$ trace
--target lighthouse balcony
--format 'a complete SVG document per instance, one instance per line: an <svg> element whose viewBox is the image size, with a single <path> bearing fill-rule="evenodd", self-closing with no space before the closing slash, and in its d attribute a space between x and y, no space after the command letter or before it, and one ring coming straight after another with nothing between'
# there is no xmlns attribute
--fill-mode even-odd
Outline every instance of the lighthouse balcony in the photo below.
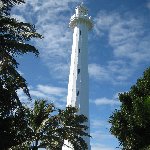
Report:
<svg viewBox="0 0 150 150"><path fill-rule="evenodd" d="M70 21L71 21L78 18L88 19L91 20L91 17L87 16L89 15L85 15L77 14L79 15L74 14L71 18Z"/></svg>
<svg viewBox="0 0 150 150"><path fill-rule="evenodd" d="M74 28L76 26L77 26L78 23L85 23L88 27L89 30L92 29L93 25L93 21L92 21L91 17L90 17L87 15L78 15L74 14L71 18L70 20L69 27Z"/></svg>

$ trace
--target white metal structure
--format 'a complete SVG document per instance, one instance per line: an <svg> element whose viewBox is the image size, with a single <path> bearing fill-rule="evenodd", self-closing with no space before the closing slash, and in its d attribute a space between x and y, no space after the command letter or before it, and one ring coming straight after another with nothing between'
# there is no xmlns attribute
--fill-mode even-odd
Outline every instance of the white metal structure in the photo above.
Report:
<svg viewBox="0 0 150 150"><path fill-rule="evenodd" d="M71 58L71 62L69 80L68 87L67 106L79 107L79 112L80 114L84 114L88 119L88 121L87 126L90 127L89 118L89 89L88 82L89 78L88 73L88 53L87 49L88 41L88 31L93 28L93 23L91 19L92 18L88 16L88 9L82 4L76 7L76 13L71 17L69 25L74 31L73 36L73 41ZM90 139L89 137L85 137L84 139L88 145L88 150L90 150ZM70 150L74 148L69 148L64 146L61 150ZM70 145L66 140L64 144ZM89 133L90 131L91 130L86 131Z"/></svg>

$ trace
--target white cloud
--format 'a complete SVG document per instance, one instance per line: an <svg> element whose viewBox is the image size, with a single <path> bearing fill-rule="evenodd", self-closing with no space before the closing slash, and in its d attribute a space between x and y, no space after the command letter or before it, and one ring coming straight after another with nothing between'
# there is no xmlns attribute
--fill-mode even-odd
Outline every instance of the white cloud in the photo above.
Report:
<svg viewBox="0 0 150 150"><path fill-rule="evenodd" d="M29 100L27 96L23 93L22 89L19 89L17 92L19 97L22 102L30 106L30 107L33 106L35 98L36 99L44 99L54 103L56 107L63 108L65 107L66 103L66 94L67 90L64 88L52 86L39 84L35 87L30 87L30 92L29 90L32 100L32 102Z"/></svg>
<svg viewBox="0 0 150 150"><path fill-rule="evenodd" d="M105 127L109 128L110 126L108 122L106 121L93 119L90 121L91 123L90 122L92 129L96 129L101 127Z"/></svg>
<svg viewBox="0 0 150 150"><path fill-rule="evenodd" d="M92 63L94 64L89 64L89 76L93 79L99 80L102 81L110 81L114 84L118 84L126 81L127 84L127 79L129 78L133 71L132 72L132 67L129 67L133 64L127 64L129 63L121 60L111 60L113 61L109 61L106 66L102 66L98 64Z"/></svg>
<svg viewBox="0 0 150 150"><path fill-rule="evenodd" d="M105 66L91 65L89 71L90 75L94 77L99 80L110 80L114 83L119 83L125 81L127 82L134 72L139 68L141 64L145 63L149 64L150 62L150 49L149 51L150 43L150 36L147 34L145 34L145 28L143 19L137 16L135 16L129 13L120 14L116 12L109 13L101 10L95 19L95 32L98 36L102 37L105 35L108 39L108 43L111 47L113 52L113 56L111 61L110 59Z"/></svg>
<svg viewBox="0 0 150 150"><path fill-rule="evenodd" d="M18 70L17 70L20 75L23 76L24 74L22 71Z"/></svg>
<svg viewBox="0 0 150 150"><path fill-rule="evenodd" d="M25 104L29 104L29 106L31 102L27 96L27 94L26 96L22 89L18 89L20 90L17 90L17 95L18 95L21 102Z"/></svg>
<svg viewBox="0 0 150 150"><path fill-rule="evenodd" d="M92 150L115 150L115 148L112 148L106 145L100 144L95 144L95 142L92 146Z"/></svg>
<svg viewBox="0 0 150 150"><path fill-rule="evenodd" d="M91 133L92 139L91 140L91 144L92 150L102 150L100 149L105 150L114 150L116 149L107 145L107 141L111 141L113 138L113 136L111 134L102 132L99 130L101 129L97 130L96 131Z"/></svg>
<svg viewBox="0 0 150 150"><path fill-rule="evenodd" d="M102 31L103 35L107 30L109 43L111 45L114 50L114 56L115 56L119 58L125 57L123 58L129 58L131 62L140 63L140 61L144 61L148 59L147 55L150 56L150 52L147 46L150 46L150 40L149 36L144 36L144 31L145 33L144 27L144 23L142 19L135 16L130 15L132 14L127 13L127 15L121 15L118 13L112 13L100 12L96 18L95 19L96 29L95 29L97 34L101 33ZM143 56L143 52L147 54ZM140 56L142 55L143 57Z"/></svg>
<svg viewBox="0 0 150 150"><path fill-rule="evenodd" d="M149 10L150 8L150 0L146 3L148 4L146 5Z"/></svg>
<svg viewBox="0 0 150 150"><path fill-rule="evenodd" d="M113 145L113 147L107 145L107 141L109 141L113 142L117 142L117 140L115 141L114 140L113 134L112 136L109 131L110 127L110 123L109 125L108 120L100 120L100 118L98 119L91 119L91 133L90 135L92 136L91 140L91 144L92 150L102 150L100 149L104 150L102 149L106 150L104 149L108 150L106 149L110 150L114 150L115 149ZM117 144L116 146L120 144L115 143Z"/></svg>
<svg viewBox="0 0 150 150"><path fill-rule="evenodd" d="M33 97L39 98L43 98L47 99L48 97L49 96L39 91L33 90L31 90L30 93Z"/></svg>
<svg viewBox="0 0 150 150"><path fill-rule="evenodd" d="M89 74L90 76L100 80L106 80L110 78L108 73L106 69L105 68L100 66L101 65L95 64L89 64L88 68Z"/></svg>
<svg viewBox="0 0 150 150"><path fill-rule="evenodd" d="M58 64L54 64L53 67L54 72L61 72L59 73L58 73L56 77L54 78L61 79L62 82L63 80L63 82L67 80L65 79L68 79L69 71L70 67L69 69L69 63L64 64L66 63L56 63ZM50 68L49 69L52 67L50 66L49 65ZM67 81L68 84L68 80Z"/></svg>
<svg viewBox="0 0 150 150"><path fill-rule="evenodd" d="M59 1L47 0L27 0L25 4L17 7L14 10L14 15L19 16L23 16L27 22L31 22L35 25L38 30L45 38L41 40L35 41L35 45L40 51L40 55L43 61L48 67L50 71L51 77L65 79L65 81L68 77L68 74L71 50L72 38L72 30L68 28L70 15L73 11L74 10L70 9L70 3L72 7L72 5L76 4L80 1L78 0L63 0ZM68 14L68 16L65 15Z"/></svg>
<svg viewBox="0 0 150 150"><path fill-rule="evenodd" d="M19 15L17 15L13 14L12 17L17 19L18 21L22 22L26 22L25 18L23 16Z"/></svg>
<svg viewBox="0 0 150 150"><path fill-rule="evenodd" d="M98 140L101 141L107 139L112 139L114 137L110 134L101 132L102 131L96 131L91 133L92 138L98 141Z"/></svg>
<svg viewBox="0 0 150 150"><path fill-rule="evenodd" d="M102 97L104 98L99 98L94 101L95 104L98 105L120 105L120 102L116 100L105 98L107 97Z"/></svg>
<svg viewBox="0 0 150 150"><path fill-rule="evenodd" d="M118 98L119 100L119 94L122 94L129 91L125 91L123 92L118 92L115 94L114 94L113 98L117 100Z"/></svg>
<svg viewBox="0 0 150 150"><path fill-rule="evenodd" d="M116 13L112 13L111 15L107 15L105 11L100 11L96 17L94 19L95 24L94 29L98 35L104 35L103 31L104 33L104 31L108 31L109 27L110 28L116 21L117 23L120 18L120 16Z"/></svg>
<svg viewBox="0 0 150 150"><path fill-rule="evenodd" d="M39 85L38 84L37 89L43 93L50 95L61 96L65 95L66 93L66 89L64 88L57 87L45 85Z"/></svg>
<svg viewBox="0 0 150 150"><path fill-rule="evenodd" d="M114 56L118 57L119 58L125 58L129 59L129 61L135 64L139 64L141 62L145 61L149 61L150 52L147 46L150 46L150 37L148 36L144 37L144 28L142 22L142 20L138 20L134 18L131 18L127 20L120 20L120 22L113 24L111 28L110 27L109 38L109 44L113 47L114 51Z"/></svg>

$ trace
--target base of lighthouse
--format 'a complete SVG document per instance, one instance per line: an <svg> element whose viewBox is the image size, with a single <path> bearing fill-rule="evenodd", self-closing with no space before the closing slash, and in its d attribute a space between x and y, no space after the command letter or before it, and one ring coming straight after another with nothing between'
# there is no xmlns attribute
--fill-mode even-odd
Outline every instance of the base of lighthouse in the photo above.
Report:
<svg viewBox="0 0 150 150"><path fill-rule="evenodd" d="M64 142L64 147L63 145L62 150L75 150L71 144L66 140ZM91 146L89 145L88 144L88 149L86 150L91 150Z"/></svg>
<svg viewBox="0 0 150 150"><path fill-rule="evenodd" d="M73 146L66 140L64 142L64 147L63 145L62 150L74 150Z"/></svg>

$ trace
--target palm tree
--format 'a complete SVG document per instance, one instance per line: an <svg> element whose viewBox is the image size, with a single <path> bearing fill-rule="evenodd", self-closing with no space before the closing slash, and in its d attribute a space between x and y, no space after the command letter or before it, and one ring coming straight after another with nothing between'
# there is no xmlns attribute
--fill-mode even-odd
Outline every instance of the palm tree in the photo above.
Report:
<svg viewBox="0 0 150 150"><path fill-rule="evenodd" d="M22 148L29 150L38 150L38 148L47 148L51 150L61 150L62 147L64 143L64 140L68 140L74 147L76 149L84 150L87 149L87 145L83 139L82 136L89 136L86 132L87 128L88 127L84 125L84 122L88 119L83 115L77 115L77 108L71 107L67 107L65 110L57 109L52 103L48 104L46 100L36 100L34 104L34 105L33 109L28 109L29 124L28 128L31 130L30 134L31 134L30 138L24 143L13 148L14 150L18 150Z"/></svg>

